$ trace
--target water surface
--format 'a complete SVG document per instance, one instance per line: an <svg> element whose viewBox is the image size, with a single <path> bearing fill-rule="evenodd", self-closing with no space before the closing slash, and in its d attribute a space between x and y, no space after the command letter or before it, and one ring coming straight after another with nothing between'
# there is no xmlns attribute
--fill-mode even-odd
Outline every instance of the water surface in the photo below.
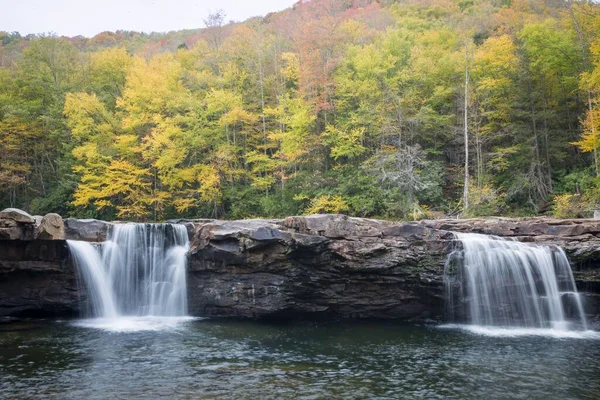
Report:
<svg viewBox="0 0 600 400"><path fill-rule="evenodd" d="M294 398L308 399L337 398L351 399L384 398L589 399L600 399L600 340L592 338L563 338L540 336L487 336L477 332L421 325L407 325L388 322L345 322L276 324L189 319L157 325L153 320L133 321L149 328L145 330L136 330L125 324L128 329L110 331L99 321L51 321L33 324L5 325L0 331L0 399L48 398L63 399L95 399L202 398L271 399Z"/></svg>

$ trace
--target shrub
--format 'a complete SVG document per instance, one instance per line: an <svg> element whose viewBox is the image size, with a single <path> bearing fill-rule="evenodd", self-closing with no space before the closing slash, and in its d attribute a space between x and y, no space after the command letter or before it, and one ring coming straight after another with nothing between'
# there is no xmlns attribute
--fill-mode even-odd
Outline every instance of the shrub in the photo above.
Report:
<svg viewBox="0 0 600 400"><path fill-rule="evenodd" d="M344 213L348 212L350 207L346 201L342 197L337 195L333 196L327 195L323 195L313 199L310 203L309 207L305 210L305 214L310 215L310 214L329 213Z"/></svg>
<svg viewBox="0 0 600 400"><path fill-rule="evenodd" d="M573 194L561 194L554 197L553 214L556 218L576 218L585 216L586 211L589 207L588 202L584 201L581 195Z"/></svg>

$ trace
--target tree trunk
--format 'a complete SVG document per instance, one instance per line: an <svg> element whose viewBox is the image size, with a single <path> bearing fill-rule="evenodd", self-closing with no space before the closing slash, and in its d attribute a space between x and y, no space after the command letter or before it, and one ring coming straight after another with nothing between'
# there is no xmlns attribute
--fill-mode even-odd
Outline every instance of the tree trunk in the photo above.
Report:
<svg viewBox="0 0 600 400"><path fill-rule="evenodd" d="M547 122L547 101L545 98L544 103L544 135L546 159L548 179L548 188L551 193L553 191L552 178L552 170L550 161L549 150L549 142Z"/></svg>
<svg viewBox="0 0 600 400"><path fill-rule="evenodd" d="M464 177L463 205L463 209L466 213L469 207L469 158L468 135L468 83L469 79L468 60L468 52L466 44L465 47L465 81L464 104L464 146L465 154Z"/></svg>

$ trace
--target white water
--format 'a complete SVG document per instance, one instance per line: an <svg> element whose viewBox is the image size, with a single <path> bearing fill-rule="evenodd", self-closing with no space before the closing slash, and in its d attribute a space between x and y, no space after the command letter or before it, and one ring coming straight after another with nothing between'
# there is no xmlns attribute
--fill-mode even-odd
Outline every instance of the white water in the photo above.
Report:
<svg viewBox="0 0 600 400"><path fill-rule="evenodd" d="M154 330L159 328L172 326L175 322L185 320L187 312L186 265L186 255L189 244L186 228L182 225L162 224L128 224L116 224L105 242L96 247L89 243L78 241L67 241L73 259L89 295L92 319L81 321L79 325L119 331L140 330Z"/></svg>
<svg viewBox="0 0 600 400"><path fill-rule="evenodd" d="M462 247L451 254L446 265L445 277L446 283L448 308L453 319L465 318L469 325L464 328L476 333L495 336L536 335L567 337L586 331L587 325L581 299L575 285L569 262L563 250L557 247L528 244L486 235L457 233L456 237Z"/></svg>
<svg viewBox="0 0 600 400"><path fill-rule="evenodd" d="M495 337L508 337L537 336L561 339L600 339L600 332L589 330L571 330L548 328L518 328L514 327L510 328L494 327L472 325L446 324L439 327L445 329L458 329L472 333L477 335Z"/></svg>
<svg viewBox="0 0 600 400"><path fill-rule="evenodd" d="M198 318L186 316L173 317L163 316L121 316L114 318L93 318L80 320L74 323L75 326L98 329L111 332L128 332L151 331L176 330L182 328L182 325L186 322L197 320Z"/></svg>

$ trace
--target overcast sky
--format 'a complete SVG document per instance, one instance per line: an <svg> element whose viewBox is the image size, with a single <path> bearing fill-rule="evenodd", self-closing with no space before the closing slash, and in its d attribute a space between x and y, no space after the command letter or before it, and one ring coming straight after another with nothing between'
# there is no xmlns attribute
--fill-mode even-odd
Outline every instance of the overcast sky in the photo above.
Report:
<svg viewBox="0 0 600 400"><path fill-rule="evenodd" d="M158 32L203 27L203 19L212 11L223 9L226 14L226 21L232 20L241 21L253 16L260 16L287 8L298 0L0 0L0 31L17 31L24 35L31 33L46 33L53 32L59 35L73 36L80 35L89 37L103 31L130 30L148 32Z"/></svg>

